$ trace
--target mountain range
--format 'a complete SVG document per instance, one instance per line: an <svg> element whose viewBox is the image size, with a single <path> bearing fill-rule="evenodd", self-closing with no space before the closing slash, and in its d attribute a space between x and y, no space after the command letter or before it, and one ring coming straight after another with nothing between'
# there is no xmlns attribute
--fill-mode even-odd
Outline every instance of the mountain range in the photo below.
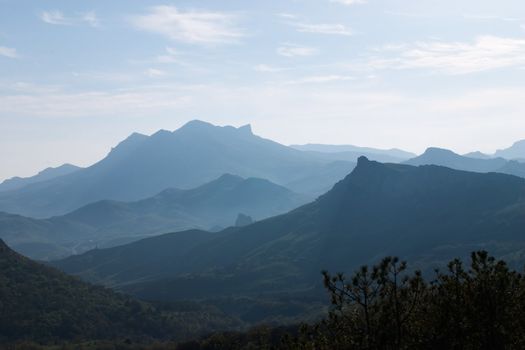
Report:
<svg viewBox="0 0 525 350"><path fill-rule="evenodd" d="M521 140L516 142L511 146L507 148L498 150L493 154L482 153L478 151L470 152L463 155L470 158L488 159L493 158L503 158L509 160L517 160L522 162L525 161L525 140Z"/></svg>
<svg viewBox="0 0 525 350"><path fill-rule="evenodd" d="M47 168L43 170L36 175L31 177L23 178L19 177L15 177L6 180L0 183L0 192L14 190L22 188L28 185L53 179L62 176L70 174L77 171L82 168L69 164L64 164L55 168Z"/></svg>
<svg viewBox="0 0 525 350"><path fill-rule="evenodd" d="M462 156L446 149L434 148L429 148L421 155L404 162L405 164L414 165L437 165L449 167L455 169L476 172L497 172L521 177L525 177L525 164L514 160L510 160L500 157L496 158L488 157L484 157L477 153L466 156Z"/></svg>
<svg viewBox="0 0 525 350"><path fill-rule="evenodd" d="M68 273L77 275L84 279L116 288L148 300L206 299L237 296L280 297L287 295L309 295L321 289L319 276L322 269L333 271L351 271L363 264L369 264L385 256L396 255L430 271L435 266L454 257L463 256L474 250L485 249L516 264L523 264L525 249L525 180L518 177L495 173L472 173L433 165L416 167L408 165L378 163L361 157L355 170L327 193L313 202L284 214L241 227L232 227L217 233L194 230L163 235L108 249L98 249L57 261L53 265Z"/></svg>
<svg viewBox="0 0 525 350"><path fill-rule="evenodd" d="M168 188L190 189L201 185L227 173L245 177L263 178L289 188L296 192L313 196L320 195L354 168L355 163L333 158L322 153L312 154L300 151L254 135L249 125L240 128L215 126L201 121L192 121L173 132L162 130L150 136L135 133L115 147L105 158L93 165L66 175L28 185L13 191L0 192L0 211L38 218L62 215L90 203L102 200L134 201L149 197Z"/></svg>
<svg viewBox="0 0 525 350"><path fill-rule="evenodd" d="M496 157L502 157L508 159L525 160L525 140L521 140L516 142L510 147L509 148L496 151L494 155Z"/></svg>
<svg viewBox="0 0 525 350"><path fill-rule="evenodd" d="M383 162L399 163L403 161L407 160L416 156L416 154L398 149L391 149L387 150L349 145L337 145L315 144L306 144L304 145L291 145L292 148L307 152L328 154L335 159L342 160L356 161L360 156L364 156L372 160Z"/></svg>
<svg viewBox="0 0 525 350"><path fill-rule="evenodd" d="M226 174L211 182L190 190L167 189L152 197L135 202L99 201L85 206L65 215L53 217L49 219L35 219L12 214L0 213L0 235L11 247L29 257L42 260L55 259L73 254L77 254L96 247L108 247L126 243L143 238L168 232L179 231L195 228L214 231L234 225L239 214L248 215L253 219L258 220L284 213L305 203L311 198L297 194L283 187L262 179L252 178L244 179L238 176Z"/></svg>

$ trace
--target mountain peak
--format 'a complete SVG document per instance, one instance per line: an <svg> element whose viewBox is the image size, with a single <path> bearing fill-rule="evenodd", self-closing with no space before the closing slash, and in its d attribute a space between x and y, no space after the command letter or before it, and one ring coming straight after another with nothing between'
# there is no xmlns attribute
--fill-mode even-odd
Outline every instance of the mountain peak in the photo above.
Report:
<svg viewBox="0 0 525 350"><path fill-rule="evenodd" d="M358 158L357 165L358 166L364 166L371 162L366 156L361 156Z"/></svg>
<svg viewBox="0 0 525 350"><path fill-rule="evenodd" d="M202 132L200 133L206 132L219 131L232 132L247 135L252 135L251 125L247 124L243 126L237 128L232 126L220 126L209 123L204 121L198 120L192 120L184 125L176 131L183 132Z"/></svg>
<svg viewBox="0 0 525 350"><path fill-rule="evenodd" d="M210 123L195 119L197 120L192 120L183 125L179 130L190 129L198 129L211 128L216 127L216 126Z"/></svg>
<svg viewBox="0 0 525 350"><path fill-rule="evenodd" d="M435 147L428 147L424 153L424 154L429 155L441 154L443 155L448 154L446 155L451 155L456 154L452 151L447 149Z"/></svg>
<svg viewBox="0 0 525 350"><path fill-rule="evenodd" d="M150 136L153 138L160 137L164 136L171 135L171 132L169 130L161 129Z"/></svg>
<svg viewBox="0 0 525 350"><path fill-rule="evenodd" d="M223 186L234 186L244 181L245 181L245 179L239 176L227 173L222 175L218 178L208 183L201 186L201 187L214 186L220 185Z"/></svg>
<svg viewBox="0 0 525 350"><path fill-rule="evenodd" d="M135 132L129 136L111 149L110 154L114 156L118 154L126 154L129 152L133 151L136 147L149 138L148 136Z"/></svg>
<svg viewBox="0 0 525 350"><path fill-rule="evenodd" d="M252 129L250 124L247 124L238 128L239 131L247 134L253 134Z"/></svg>
<svg viewBox="0 0 525 350"><path fill-rule="evenodd" d="M228 173L226 173L222 175L216 180L224 181L225 180L234 180L241 181L245 179L241 177L240 176Z"/></svg>
<svg viewBox="0 0 525 350"><path fill-rule="evenodd" d="M377 179L383 178L385 170L388 166L379 162L370 160L364 156L360 156L358 160L357 164L353 171L342 180L336 184L332 190L327 193L328 196L331 193L346 192L346 189L353 184L358 184L361 186L375 185L379 180Z"/></svg>
<svg viewBox="0 0 525 350"><path fill-rule="evenodd" d="M525 159L525 140L521 140L516 142L510 147L505 149L497 150L494 156L498 157L502 157L508 159Z"/></svg>
<svg viewBox="0 0 525 350"><path fill-rule="evenodd" d="M362 156L358 158L357 164L354 170L349 174L348 178L359 178L370 179L370 177L375 177L383 172L382 170L388 167L386 164L375 161L370 161L366 156Z"/></svg>

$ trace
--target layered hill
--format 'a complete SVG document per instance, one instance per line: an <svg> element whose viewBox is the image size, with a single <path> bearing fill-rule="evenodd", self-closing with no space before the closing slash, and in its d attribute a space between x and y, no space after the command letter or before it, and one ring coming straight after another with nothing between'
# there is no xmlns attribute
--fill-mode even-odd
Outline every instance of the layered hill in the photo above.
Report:
<svg viewBox="0 0 525 350"><path fill-rule="evenodd" d="M508 159L515 159L524 160L525 158L525 140L521 140L514 143L511 147L504 149L496 151L495 156L498 157L502 157Z"/></svg>
<svg viewBox="0 0 525 350"><path fill-rule="evenodd" d="M330 191L313 202L288 213L239 228L231 228L215 234L198 231L191 231L160 236L120 247L92 251L56 262L56 266L69 273L78 275L88 280L122 289L141 297L151 299L212 298L227 296L300 294L314 291L319 284L319 272L323 269L334 271L350 271L363 264L372 263L385 256L396 255L428 268L434 265L481 248L520 264L525 247L525 180L514 176L493 173L487 174L460 171L438 166L415 166L379 163L360 158L356 169Z"/></svg>
<svg viewBox="0 0 525 350"><path fill-rule="evenodd" d="M351 145L338 145L316 144L305 144L303 145L291 145L291 147L299 150L308 152L329 154L333 159L340 160L345 160L356 161L360 156L364 156L372 160L383 162L387 162L398 163L415 157L416 155L410 152L398 149L387 149L389 150L366 147L362 147Z"/></svg>
<svg viewBox="0 0 525 350"><path fill-rule="evenodd" d="M438 165L460 170L476 172L496 172L523 177L525 177L525 164L519 162L514 160L508 160L500 157L496 158L484 158L476 155L466 156L462 156L449 150L437 148L429 148L422 154L403 163L413 165Z"/></svg>
<svg viewBox="0 0 525 350"><path fill-rule="evenodd" d="M0 211L40 218L64 214L87 204L100 200L134 201L151 196L167 188L176 188L187 189L202 185L226 173L235 174L244 177L253 177L264 178L300 193L309 191L311 195L318 195L339 180L354 167L356 163L344 162L345 166L332 167L333 159L306 153L257 136L252 133L250 126L236 128L229 126L221 127L199 121L193 121L173 132L162 130L151 136L133 134L110 152L106 158L91 166L71 174L47 181L30 185L15 191L0 193ZM316 178L317 181L307 181L307 186L302 187L302 180Z"/></svg>
<svg viewBox="0 0 525 350"><path fill-rule="evenodd" d="M60 166L55 168L48 168L43 170L36 175L31 177L23 178L19 177L15 177L6 180L0 183L0 192L7 191L15 190L24 187L28 185L45 181L53 179L62 176L70 174L77 171L82 168L69 164L64 164Z"/></svg>
<svg viewBox="0 0 525 350"><path fill-rule="evenodd" d="M101 201L90 204L68 214L47 219L34 219L12 214L0 213L0 236L17 251L33 258L43 260L56 259L73 254L77 254L96 247L108 247L131 242L143 238L163 233L191 229L216 230L234 225L239 214L250 215L255 221L287 212L307 202L309 198L295 193L283 187L262 179L252 178L245 179L238 176L226 174L211 182L191 190L167 189L152 197L135 202Z"/></svg>
<svg viewBox="0 0 525 350"><path fill-rule="evenodd" d="M14 252L0 239L0 344L25 340L36 341L40 343L51 343L64 340L80 342L84 340L117 339L130 339L134 341L153 339L183 339L219 327L232 327L232 322L218 313L203 308L191 310L191 306L180 312L163 312L150 305L101 287L88 284L60 272L54 269L34 262Z"/></svg>

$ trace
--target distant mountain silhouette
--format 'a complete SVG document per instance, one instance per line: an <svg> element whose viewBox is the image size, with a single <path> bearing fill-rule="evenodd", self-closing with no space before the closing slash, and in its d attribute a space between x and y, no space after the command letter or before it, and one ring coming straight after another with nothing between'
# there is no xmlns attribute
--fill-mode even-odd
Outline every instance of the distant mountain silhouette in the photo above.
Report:
<svg viewBox="0 0 525 350"><path fill-rule="evenodd" d="M510 147L509 148L496 151L495 156L498 157L502 157L508 159L518 159L525 160L525 140L521 140L516 142Z"/></svg>
<svg viewBox="0 0 525 350"><path fill-rule="evenodd" d="M162 130L148 137L140 134L134 134L122 142L110 152L106 158L85 169L44 182L36 183L14 191L0 193L0 210L32 217L46 217L63 214L92 202L104 199L126 201L137 200L151 196L167 188L192 188L213 180L226 172L245 177L255 177L267 179L278 184L288 187L297 192L318 195L331 186L355 166L355 163L343 162L345 167L332 167L333 159L322 155L312 155L254 135L249 126L237 128L229 126L221 127L200 121L193 121L173 132ZM304 189L300 186L304 179L310 179Z"/></svg>
<svg viewBox="0 0 525 350"><path fill-rule="evenodd" d="M43 260L55 259L97 247L108 247L126 243L146 237L163 233L198 228L207 230L212 228L233 226L238 214L242 212L258 220L284 213L307 202L310 198L295 193L283 187L262 179L253 178L245 179L238 176L226 174L211 182L191 190L167 189L152 197L135 202L100 201L90 204L68 214L48 219L34 219L11 214L0 213L0 238L4 239L16 250L32 258Z"/></svg>
<svg viewBox="0 0 525 350"><path fill-rule="evenodd" d="M338 160L356 161L361 156L365 156L370 159L382 162L389 162L398 163L416 156L415 154L397 149L391 149L387 150L364 147L360 147L351 145L337 145L315 144L307 144L303 145L291 145L290 147L303 151L329 154L333 159Z"/></svg>
<svg viewBox="0 0 525 350"><path fill-rule="evenodd" d="M473 152L471 152L463 155L464 157L480 159L489 159L494 158L493 156L477 151Z"/></svg>
<svg viewBox="0 0 525 350"><path fill-rule="evenodd" d="M438 165L460 170L476 172L498 172L522 177L525 173L525 164L520 163L502 158L490 158L486 159L480 158L472 158L459 155L449 150L437 148L428 148L422 155L404 162L405 164L414 165Z"/></svg>
<svg viewBox="0 0 525 350"><path fill-rule="evenodd" d="M216 233L190 231L164 235L113 248L92 251L53 263L63 270L91 281L119 288L143 298L166 300L190 298L214 298L222 296L277 295L315 291L319 281L319 270L326 269L333 271L350 271L363 264L369 264L387 255L398 255L430 270L434 265L482 247L514 262L523 263L525 215L525 180L517 177L494 173L486 174L467 172L432 165L416 167L405 165L376 163L361 157L355 170L330 191L313 202L283 215L260 221L246 227L232 228Z"/></svg>
<svg viewBox="0 0 525 350"><path fill-rule="evenodd" d="M55 168L47 168L43 170L36 175L31 177L23 178L19 177L15 177L6 180L0 183L0 192L5 191L15 190L23 187L28 185L53 179L62 176L70 174L77 171L82 168L69 164L64 164L60 166Z"/></svg>

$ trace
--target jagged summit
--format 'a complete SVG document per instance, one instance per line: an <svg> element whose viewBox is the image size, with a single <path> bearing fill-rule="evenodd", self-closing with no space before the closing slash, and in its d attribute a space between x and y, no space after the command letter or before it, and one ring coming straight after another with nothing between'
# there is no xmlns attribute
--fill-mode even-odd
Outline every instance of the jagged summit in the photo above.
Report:
<svg viewBox="0 0 525 350"><path fill-rule="evenodd" d="M336 164L332 158L299 151L270 140L252 134L250 125L238 127L228 126L217 126L198 120L194 120L175 131L162 130L151 136L134 134L118 145L103 159L87 168L33 188L23 193L6 193L0 197L0 210L40 218L63 215L90 203L105 199L121 201L135 201L153 196L168 188L191 189L206 183L226 173L235 174L245 178L255 177L262 178L308 196L324 193L327 189L353 169L354 163L347 160Z"/></svg>
<svg viewBox="0 0 525 350"><path fill-rule="evenodd" d="M391 163L384 163L372 160L369 160L366 156L362 156L358 158L357 166L355 168L347 177L350 177L358 175L366 175L364 176L372 175L379 172L383 170L389 170L396 169L401 170L407 167L399 164Z"/></svg>
<svg viewBox="0 0 525 350"><path fill-rule="evenodd" d="M250 134L253 134L251 124L247 124L245 125L240 127L236 130L243 132L244 133Z"/></svg>
<svg viewBox="0 0 525 350"><path fill-rule="evenodd" d="M397 164L382 163L380 162L369 160L366 156L362 156L358 158L357 165L353 171L344 179L340 182L347 184L351 183L372 186L378 183L381 183L382 179L387 175L392 173L392 171L396 171L405 168L405 166Z"/></svg>
<svg viewBox="0 0 525 350"><path fill-rule="evenodd" d="M148 137L148 136L145 135L137 132L133 132L126 140L131 140L144 139Z"/></svg>
<svg viewBox="0 0 525 350"><path fill-rule="evenodd" d="M150 137L146 135L140 133L134 132L129 136L118 144L114 149L120 147L118 146L123 146L131 144L136 144L148 139Z"/></svg>
<svg viewBox="0 0 525 350"><path fill-rule="evenodd" d="M495 154L496 157L502 157L508 159L525 159L525 140L521 140L516 142L512 145L512 146L506 149L498 150Z"/></svg>
<svg viewBox="0 0 525 350"><path fill-rule="evenodd" d="M182 127L174 131L174 133L196 132L201 133L217 131L217 132L224 131L229 132L227 131L233 132L251 135L252 133L251 125L249 124L242 126L237 128L232 126L227 125L225 126L221 126L215 125L211 123L199 120L192 120L183 125Z"/></svg>
<svg viewBox="0 0 525 350"><path fill-rule="evenodd" d="M112 156L124 154L124 155L133 150L137 147L144 142L149 139L149 136L135 132L112 148L109 154Z"/></svg>

